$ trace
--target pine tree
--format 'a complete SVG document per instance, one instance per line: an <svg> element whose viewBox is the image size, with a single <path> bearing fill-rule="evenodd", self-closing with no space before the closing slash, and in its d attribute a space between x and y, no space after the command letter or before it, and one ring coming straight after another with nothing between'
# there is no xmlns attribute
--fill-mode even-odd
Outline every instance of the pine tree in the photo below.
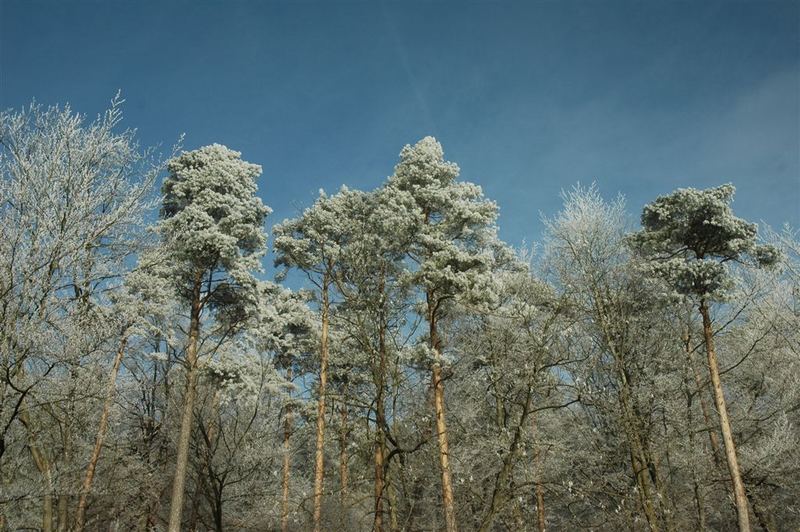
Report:
<svg viewBox="0 0 800 532"><path fill-rule="evenodd" d="M428 345L431 362L431 373L438 451L441 473L443 507L447 532L456 532L457 526L447 427L445 413L444 372L446 363L443 354L444 344L439 327L451 304L458 299L491 297L491 271L494 261L497 209L494 203L485 199L479 186L466 182L456 181L460 170L456 164L445 161L442 146L432 137L425 137L414 146L406 145L401 152L399 161L387 186L398 195L398 201L410 205L418 223L407 253L412 268L408 276L410 283L417 288L424 298L422 314L428 326Z"/></svg>
<svg viewBox="0 0 800 532"><path fill-rule="evenodd" d="M360 202L362 193L343 188L339 193L330 197L323 193L311 208L306 209L300 217L284 221L273 228L275 238L276 266L302 271L316 288L320 314L319 375L317 405L315 462L314 473L314 499L313 524L315 532L321 530L324 469L325 414L329 372L330 330L331 313L333 306L332 298L335 280L340 263L341 250L352 233L348 228L354 206Z"/></svg>
<svg viewBox="0 0 800 532"><path fill-rule="evenodd" d="M158 228L170 257L169 265L163 273L173 284L176 296L188 306L190 314L186 350L186 384L170 510L169 531L176 532L180 530L189 449L198 379L200 329L205 314L213 313L215 318L232 326L243 323L257 306L259 294L253 272L259 270L261 257L265 249L266 237L263 227L265 217L270 211L256 195L256 179L261 173L260 166L243 161L239 153L217 144L181 154L168 163L169 174L162 187L163 195L162 220Z"/></svg>
<svg viewBox="0 0 800 532"><path fill-rule="evenodd" d="M397 369L392 356L405 341L403 330L409 309L409 286L401 281L405 255L416 225L412 205L402 203L390 187L383 187L362 196L362 200L352 210L349 230L352 234L343 248L340 274L336 279L337 287L344 298L339 310L343 332L350 341L350 352L345 365L348 380L353 380L359 369L368 373L374 392L371 402L374 409L374 440L373 444L374 498L373 531L378 532L384 531L390 454L389 441L396 442L390 433L387 403L391 373ZM404 450L395 447L393 456Z"/></svg>
<svg viewBox="0 0 800 532"><path fill-rule="evenodd" d="M769 266L777 261L779 255L773 246L756 244L757 226L734 216L730 206L735 190L732 185L727 184L715 188L700 190L690 188L680 189L645 206L641 220L643 229L631 238L645 256L653 261L652 272L667 279L678 293L696 298L702 319L704 340L715 403L717 407L729 472L732 482L740 532L750 531L748 500L740 469L730 420L722 386L714 342L714 333L710 310L710 303L723 297L732 280L727 268L727 262L756 266Z"/></svg>

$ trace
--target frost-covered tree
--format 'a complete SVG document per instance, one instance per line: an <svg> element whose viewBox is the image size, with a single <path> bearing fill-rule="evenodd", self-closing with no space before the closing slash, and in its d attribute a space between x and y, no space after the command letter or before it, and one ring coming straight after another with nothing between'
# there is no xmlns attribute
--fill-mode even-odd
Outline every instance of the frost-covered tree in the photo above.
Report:
<svg viewBox="0 0 800 532"><path fill-rule="evenodd" d="M732 281L727 269L727 263L760 266L772 265L779 258L775 247L756 243L757 226L734 216L730 206L735 190L731 184L705 190L680 189L645 206L641 220L643 229L633 237L633 241L645 256L651 259L653 273L666 278L678 293L697 298L703 322L703 334L715 404L718 412L729 472L733 486L739 529L743 531L750 530L748 500L740 469L731 425L722 386L714 341L713 323L710 314L710 302L722 298Z"/></svg>
<svg viewBox="0 0 800 532"><path fill-rule="evenodd" d="M670 356L660 330L652 325L663 320L658 298L652 296L653 288L632 261L626 242L628 224L623 199L604 201L596 187L577 187L564 194L564 208L555 218L546 221L545 248L545 267L548 278L569 301L576 318L570 349L585 362L570 368L589 416L598 416L597 425L604 428L589 434L598 448L593 451L610 460L627 460L629 473L602 471L610 465L600 462L592 475L588 466L584 470L590 483L583 483L582 488L605 506L626 506L623 501L633 501L633 521L644 520L650 530L669 528L669 503L664 489L654 437L654 399L659 392L655 385L667 370L662 361ZM614 489L602 494L596 492L593 484L603 482L613 485Z"/></svg>
<svg viewBox="0 0 800 532"><path fill-rule="evenodd" d="M176 296L188 307L189 315L186 350L186 383L170 509L169 531L176 532L180 529L199 368L198 353L201 322L205 314L212 313L217 321L232 330L241 325L253 314L259 300L256 280L252 273L260 269L260 261L265 249L264 219L270 211L256 195L256 179L261 173L260 166L243 161L239 153L217 143L193 151L185 152L168 163L169 174L163 185L162 222L157 226L170 260L164 265L161 274L172 281Z"/></svg>
<svg viewBox="0 0 800 532"><path fill-rule="evenodd" d="M443 341L439 328L440 322L455 301L473 298L478 300L492 297L491 272L495 259L494 252L501 248L496 239L497 206L484 198L480 186L467 182L457 181L459 170L457 165L444 159L442 146L432 137L425 137L413 146L407 145L401 150L399 162L387 185L398 197L400 202L411 205L411 211L418 223L407 251L411 268L408 275L409 282L418 289L424 300L421 304L421 313L428 325L428 340L438 452L441 472L442 500L447 532L455 532L457 525L445 409Z"/></svg>
<svg viewBox="0 0 800 532"><path fill-rule="evenodd" d="M139 148L133 130L120 130L122 100L116 97L107 111L92 121L66 107L33 105L18 111L0 112L0 375L0 471L25 471L2 463L7 450L27 449L41 478L41 488L29 489L27 498L42 496L41 529L68 528L68 472L76 467L72 447L76 424L82 421L82 400L90 368L102 362L107 343L114 343L115 328L107 320L108 298L128 269L128 260L138 249L144 217L148 211L151 186L163 165L150 153ZM9 438L20 427L27 436ZM57 516L54 507L55 489L59 488ZM21 509L28 505L25 499L17 502ZM11 486L10 477L3 477L3 484ZM52 429L58 426L58 438Z"/></svg>
<svg viewBox="0 0 800 532"><path fill-rule="evenodd" d="M119 131L120 101L92 122L66 108L36 106L0 113L0 530L59 530L371 530L471 529L725 530L749 525L767 531L798 528L800 479L800 247L795 229L765 233L773 247L758 244L755 227L731 213L732 187L680 190L645 207L641 230L633 234L623 199L605 201L594 186L566 192L563 211L544 221L543 246L530 253L511 253L496 237L496 208L475 185L458 181L458 169L431 137L403 149L393 175L375 191L343 189L275 227L277 265L308 281L297 293L255 277L265 250L263 223L268 210L255 195L260 167L242 161L239 154L216 144L172 158L168 166L136 145L132 131ZM161 216L157 222L150 186L166 166Z"/></svg>
<svg viewBox="0 0 800 532"><path fill-rule="evenodd" d="M317 404L313 525L315 530L321 530L324 475L325 416L328 381L330 321L334 283L339 268L342 247L353 234L347 228L353 216L352 211L361 201L362 192L354 191L344 188L337 194L328 197L323 191L313 206L305 210L300 217L284 221L272 228L275 236L276 266L302 271L314 286L318 295L321 330L319 338L319 380L317 390Z"/></svg>
<svg viewBox="0 0 800 532"><path fill-rule="evenodd" d="M461 407L453 415L458 422L454 435L454 450L460 458L456 473L459 478L469 480L469 485L461 490L461 499L469 502L472 524L476 530L492 530L497 523L503 523L509 528L520 527L520 522L535 522L540 530L546 526L545 499L542 465L544 458L542 442L547 436L540 426L541 417L549 410L555 410L576 399L565 394L556 370L569 356L568 352L557 348L562 330L570 325L564 314L567 308L551 287L533 277L528 270L500 274L499 304L483 313L464 309L454 328L453 343L461 354L461 362L472 370L454 376L450 389ZM531 493L535 498L535 513L528 503Z"/></svg>
<svg viewBox="0 0 800 532"><path fill-rule="evenodd" d="M397 509L387 504L387 479L391 458L404 451L391 433L387 411L387 402L391 392L391 376L398 373L397 353L404 346L409 335L407 315L410 311L408 285L402 281L403 261L407 247L414 233L415 217L409 205L397 202L397 197L390 188L383 187L363 196L356 209L351 210L350 230L351 234L342 250L341 267L335 282L344 299L336 317L342 332L349 341L343 351L349 351L349 356L343 358L340 371L349 381L356 381L359 370L366 375L360 380L371 382L371 390L362 392L370 398L368 412L374 420L374 439L372 452L374 487L373 529L378 532L384 530L387 508L390 515Z"/></svg>
<svg viewBox="0 0 800 532"><path fill-rule="evenodd" d="M79 498L72 528L77 531L83 531L86 522L85 514L100 456L107 437L109 421L117 390L117 378L132 336L137 335L145 335L158 330L152 327L152 319L161 320L166 318L170 304L169 297L169 289L164 280L153 276L152 266L164 258L153 254L144 253L134 271L126 276L124 285L111 296L113 304L106 311L106 319L118 332L117 345L108 375L101 413L97 426L94 443L81 485Z"/></svg>
<svg viewBox="0 0 800 532"><path fill-rule="evenodd" d="M315 327L316 323L311 311L308 307L305 294L290 291L271 283L264 283L264 294L262 298L262 308L258 314L257 335L260 349L273 353L275 366L283 369L286 386L283 396L282 429L281 503L280 516L281 530L285 532L289 530L290 511L290 490L293 453L291 440L295 429L294 424L295 410L298 404L292 393L295 386L293 382L297 367L302 367L304 362L316 348L317 339Z"/></svg>
<svg viewBox="0 0 800 532"><path fill-rule="evenodd" d="M279 465L292 457L278 442L275 420L276 404L287 404L292 385L277 370L310 344L311 315L303 299L271 282L258 282L259 303L247 325L235 336L225 341L203 367L198 387L197 428L190 462L193 468L194 496L191 502L187 529L203 528L221 531L231 526L245 526L256 529L275 529L279 516L279 502L284 486L276 482ZM253 504L255 492L259 493L259 504ZM281 507L280 518L284 517Z"/></svg>

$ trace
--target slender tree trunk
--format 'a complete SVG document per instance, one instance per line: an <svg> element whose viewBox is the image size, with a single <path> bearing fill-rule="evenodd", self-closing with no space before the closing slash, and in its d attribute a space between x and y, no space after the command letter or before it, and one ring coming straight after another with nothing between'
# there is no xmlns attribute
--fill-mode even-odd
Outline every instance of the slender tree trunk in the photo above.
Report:
<svg viewBox="0 0 800 532"><path fill-rule="evenodd" d="M536 413L531 414L531 421L534 451L534 460L535 490L537 513L537 532L545 532L546 526L546 521L544 497L544 487L542 481L542 471L543 461L541 449L537 441L538 428L536 421Z"/></svg>
<svg viewBox="0 0 800 532"><path fill-rule="evenodd" d="M74 403L70 403L70 409L71 413L67 413L62 428L62 439L63 445L62 454L62 463L65 470L68 470L72 462L72 438L70 422L71 416L74 416ZM65 492L64 482L62 481L59 487L59 492L57 506L57 528L58 532L68 532L69 528L69 494Z"/></svg>
<svg viewBox="0 0 800 532"><path fill-rule="evenodd" d="M621 405L623 421L628 442L633 475L639 489L640 500L650 531L658 532L659 526L651 491L651 480L648 466L643 447L641 435L636 425L636 420L632 405L630 385L619 356L615 352L615 356L619 377L621 382L619 399Z"/></svg>
<svg viewBox="0 0 800 532"><path fill-rule="evenodd" d="M376 389L376 425L374 457L374 494L375 498L374 505L374 512L373 532L383 532L383 495L385 487L385 475L386 441L385 430L386 422L384 396L387 366L386 325L382 305L379 320L378 371L374 378ZM382 301L385 301L384 286L385 268L381 267L381 273L380 290Z"/></svg>
<svg viewBox="0 0 800 532"><path fill-rule="evenodd" d="M697 530L700 532L706 530L706 519L704 499L697 472L695 467L691 467L694 500L697 513ZM694 449L695 432L693 427L692 402L692 391L690 388L687 375L685 383L687 398L687 420L688 428L689 448Z"/></svg>
<svg viewBox="0 0 800 532"><path fill-rule="evenodd" d="M658 492L657 475L653 461L647 447L647 438L640 424L641 416L634 400L630 376L621 350L614 349L613 353L620 383L619 397L626 434L628 440L633 474L639 488L639 495L648 525L652 532L659 532L660 526L653 495L654 488Z"/></svg>
<svg viewBox="0 0 800 532"><path fill-rule="evenodd" d="M340 454L339 459L340 491L340 499L343 505L347 502L349 475L347 444L348 424L348 418L347 405L343 402L340 406L340 419L341 427L339 437Z"/></svg>
<svg viewBox="0 0 800 532"><path fill-rule="evenodd" d="M706 390L699 374L693 366L692 368L702 413L707 430L712 451L712 455L714 462L718 467L722 465L722 454L721 447L717 433L715 424L711 418L710 409L705 394Z"/></svg>
<svg viewBox="0 0 800 532"><path fill-rule="evenodd" d="M429 326L430 346L434 354L434 361L432 369L432 384L434 399L435 418L442 483L442 493L446 527L446 532L456 532L457 528L454 501L454 494L451 471L449 461L449 446L445 416L444 385L442 379L441 354L440 350L441 346L437 331L436 315L433 310L431 298L429 293L428 297L429 315Z"/></svg>
<svg viewBox="0 0 800 532"><path fill-rule="evenodd" d="M283 461L282 484L281 528L282 532L288 532L289 506L289 489L291 457L290 440L292 434L293 426L292 408L290 395L285 409L283 441ZM291 366L288 367L286 376L287 381L291 382L293 377L293 372Z"/></svg>
<svg viewBox="0 0 800 532"><path fill-rule="evenodd" d="M221 487L216 493L216 502L213 508L214 522L215 532L224 532L223 523L223 511L222 492Z"/></svg>
<svg viewBox="0 0 800 532"><path fill-rule="evenodd" d="M538 532L545 532L546 528L546 518L544 502L544 490L542 482L537 481L535 488L537 504L537 527ZM536 455L537 461L541 453L538 450Z"/></svg>
<svg viewBox="0 0 800 532"><path fill-rule="evenodd" d="M533 392L532 388L528 388L524 405L514 432L510 447L504 455L502 466L496 476L493 491L489 503L489 507L484 516L478 531L481 532L488 532L492 526L495 516L509 498L509 494L513 489L513 485L509 485L509 480L513 484L512 473L517 457L517 452L523 436L523 433L532 404L533 396Z"/></svg>
<svg viewBox="0 0 800 532"><path fill-rule="evenodd" d="M60 494L58 498L58 502L57 506L58 510L58 532L67 532L69 524L68 513L68 496L65 494Z"/></svg>
<svg viewBox="0 0 800 532"><path fill-rule="evenodd" d="M321 363L320 370L316 427L316 446L315 461L314 494L313 527L315 532L321 532L321 517L324 475L324 440L325 418L325 408L328 367L329 300L329 281L326 274L323 279L322 290L322 301L321 316L322 324L320 352Z"/></svg>
<svg viewBox="0 0 800 532"><path fill-rule="evenodd" d="M697 530L701 532L707 529L706 524L706 519L704 505L704 501L700 485L697 479L696 473L693 469L693 491L697 513L698 523Z"/></svg>
<svg viewBox="0 0 800 532"><path fill-rule="evenodd" d="M46 469L39 469L45 477L47 491L45 493L43 497L42 524L42 528L43 532L51 532L53 528L53 506L52 483L52 475L48 464L45 464Z"/></svg>
<svg viewBox="0 0 800 532"><path fill-rule="evenodd" d="M29 412L23 402L18 416L28 431L29 439L29 449L35 465L44 478L45 483L42 504L42 532L53 532L53 481L50 461L37 441Z"/></svg>
<svg viewBox="0 0 800 532"><path fill-rule="evenodd" d="M434 363L432 374L432 384L434 391L434 400L437 434L442 481L442 492L446 526L447 532L456 532L457 528L455 514L452 478L449 461L449 445L445 420L444 389L442 379L442 371L439 361Z"/></svg>
<svg viewBox="0 0 800 532"><path fill-rule="evenodd" d="M116 390L116 380L127 343L127 336L125 336L120 343L109 374L104 403L95 439L94 445L86 471L80 492L79 501L75 516L74 531L83 531L85 524L85 514L88 498L92 485L96 469L107 432L108 421Z"/></svg>
<svg viewBox="0 0 800 532"><path fill-rule="evenodd" d="M695 446L695 435L692 408L692 399L694 391L690 385L689 372L693 373L697 378L697 374L694 370L691 358L691 335L690 326L688 325L683 338L684 342L685 353L687 358L687 373L684 378L684 384L687 402L686 407L689 447L692 450ZM706 529L706 517L702 492L695 467L691 467L693 487L693 492L697 516L697 531L701 532ZM700 388L696 386L695 390L700 394Z"/></svg>
<svg viewBox="0 0 800 532"><path fill-rule="evenodd" d="M660 471L660 465L661 461L658 456L653 454L648 436L645 434L643 440L644 454L646 458L651 480L655 489L656 495L656 499L664 527L669 532L674 532L675 530L673 515L675 508L674 502L662 480L663 477ZM669 441L667 441L665 447L664 453L667 463L667 468L670 469L669 452Z"/></svg>
<svg viewBox="0 0 800 532"><path fill-rule="evenodd" d="M183 503L188 464L188 459L192 428L194 404L197 391L198 369L198 345L200 321L200 314L202 309L201 298L202 272L196 272L194 281L188 345L186 358L187 366L187 382L178 443L176 463L170 507L169 532L180 532Z"/></svg>
<svg viewBox="0 0 800 532"><path fill-rule="evenodd" d="M696 367L690 361L691 369L693 373L695 384L703 418L704 426L709 438L713 462L717 469L723 469L722 449L717 432L717 424L712 420L711 411L706 395L707 387ZM734 499L729 507L736 513L736 503Z"/></svg>
<svg viewBox="0 0 800 532"><path fill-rule="evenodd" d="M374 453L374 461L375 481L374 485L375 509L373 528L373 532L383 532L383 514L384 468L384 460L382 436L382 431L378 428L376 439Z"/></svg>
<svg viewBox="0 0 800 532"><path fill-rule="evenodd" d="M750 532L748 501L740 471L725 399L723 393L713 338L712 326L706 299L701 299L700 310L703 320L703 328L709 368L713 389L715 403L719 416L728 467L732 482L737 513L739 532Z"/></svg>
<svg viewBox="0 0 800 532"><path fill-rule="evenodd" d="M595 312L602 330L604 340L613 358L616 372L620 383L618 397L620 404L622 421L628 446L631 463L633 477L638 489L640 502L651 532L658 532L659 526L652 497L650 486L651 479L649 474L648 463L644 451L641 434L638 428L636 413L633 406L631 386L622 350L617 346L611 325L608 323L607 314L601 302L603 298L596 287L591 290L594 301Z"/></svg>
<svg viewBox="0 0 800 532"><path fill-rule="evenodd" d="M52 475L52 466L49 459L39 443L34 425L24 397L20 399L18 418L25 428L28 435L28 447L37 470L41 473L45 483L42 500L42 532L52 532L53 526L53 497L54 485ZM19 362L18 373L20 376L24 376L25 368Z"/></svg>

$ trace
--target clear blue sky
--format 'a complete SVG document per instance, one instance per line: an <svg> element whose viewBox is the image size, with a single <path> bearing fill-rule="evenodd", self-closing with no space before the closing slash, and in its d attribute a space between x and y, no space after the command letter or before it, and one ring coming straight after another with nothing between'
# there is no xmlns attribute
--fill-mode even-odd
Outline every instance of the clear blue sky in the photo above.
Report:
<svg viewBox="0 0 800 532"><path fill-rule="evenodd" d="M24 1L0 0L0 108L17 108L31 101L71 104L77 110L94 116L120 88L125 98L125 124L138 129L142 144L170 146L183 131L187 150L217 141L243 152L243 157L264 167L260 194L274 210L270 225L313 202L319 188L376 187L391 173L401 147L431 133L443 143L447 157L461 165L463 178L479 183L501 207L501 236L513 244L540 239L539 213L554 214L560 206L559 191L577 182L597 182L606 197L622 192L635 215L647 201L681 186L707 187L730 181L738 187L735 211L752 220L800 225L800 2L567 1L563 2L295 2L237 1L218 2Z"/></svg>

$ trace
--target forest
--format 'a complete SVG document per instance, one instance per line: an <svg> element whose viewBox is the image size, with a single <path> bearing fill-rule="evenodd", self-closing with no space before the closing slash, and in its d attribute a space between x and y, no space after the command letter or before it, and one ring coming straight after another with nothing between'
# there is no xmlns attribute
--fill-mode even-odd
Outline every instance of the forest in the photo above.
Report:
<svg viewBox="0 0 800 532"><path fill-rule="evenodd" d="M31 105L1 112L0 127L0 530L339 531L799 530L800 518L800 240L796 229L759 226L734 214L732 183L705 189L683 188L633 207L613 191L578 185L563 192L561 211L544 214L545 232L523 250L504 243L498 235L498 206L461 173L432 136L401 147L392 175L373 191L340 187L282 221L270 220L269 192L256 189L263 169L220 143L186 151L179 143L168 153L142 146L122 118L121 100L116 100L94 120L63 106Z"/></svg>

